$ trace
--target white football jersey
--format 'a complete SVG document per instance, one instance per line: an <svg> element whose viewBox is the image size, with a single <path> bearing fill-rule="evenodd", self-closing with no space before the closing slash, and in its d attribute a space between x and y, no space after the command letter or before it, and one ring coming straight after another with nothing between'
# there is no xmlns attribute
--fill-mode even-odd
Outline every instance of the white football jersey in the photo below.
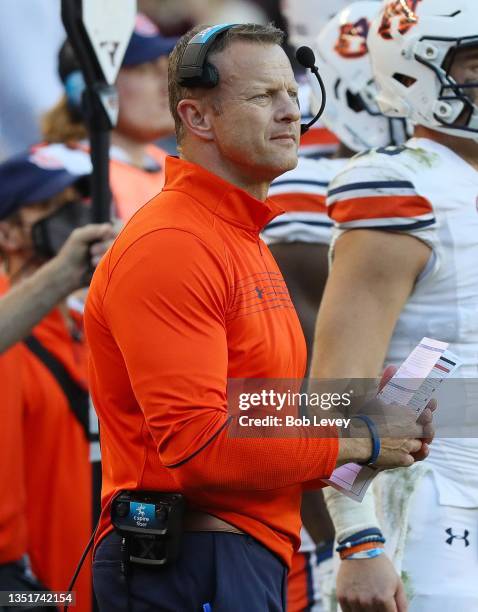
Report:
<svg viewBox="0 0 478 612"><path fill-rule="evenodd" d="M333 243L342 232L357 228L402 232L415 236L430 246L432 254L398 319L388 351L387 363L400 364L425 335L449 343L451 350L464 361L456 375L461 378L478 379L478 171L448 148L428 139L412 139L402 147L389 147L372 151L355 157L330 185L327 201L328 213L335 223ZM433 468L442 504L478 508L478 439L447 438L434 440L429 460Z"/></svg>
<svg viewBox="0 0 478 612"><path fill-rule="evenodd" d="M293 170L286 173L277 178L271 185L269 192L269 197L279 204L286 212L275 219L265 227L262 233L262 237L267 244L274 244L288 242L304 242L318 244L330 244L332 233L333 222L328 218L326 203L327 189L330 182L345 165L348 160L322 158L317 160L304 158L299 158L298 166Z"/></svg>

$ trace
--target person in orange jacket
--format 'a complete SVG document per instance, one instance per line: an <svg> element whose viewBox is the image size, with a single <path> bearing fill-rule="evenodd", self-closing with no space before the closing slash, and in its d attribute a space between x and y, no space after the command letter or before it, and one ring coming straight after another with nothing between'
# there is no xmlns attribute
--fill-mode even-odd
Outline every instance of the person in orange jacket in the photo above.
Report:
<svg viewBox="0 0 478 612"><path fill-rule="evenodd" d="M0 584L3 590L39 590L28 572L27 554L34 575L42 586L50 590L66 590L92 530L92 492L88 426L89 408L86 374L86 349L82 336L81 316L71 311L62 299L69 292L88 283L88 247L74 248L75 254L63 252L47 271L41 269L70 236L80 218L87 221L86 206L80 201L85 176L92 170L86 153L59 145L35 148L0 164L0 251L7 275L1 277L2 293L11 286L18 287L16 299L24 294L25 283L36 275L35 283L56 295L58 304L31 332L29 336L1 355L0 364L4 416L1 429L2 481L8 493L0 505ZM70 251L81 235L90 241L112 239L113 231L107 224L86 226L63 248ZM81 574L77 587L77 604L80 610L87 612L91 609L91 576L87 569ZM44 303L51 304L49 296L35 298L39 313L44 312ZM56 283L44 282L54 273L63 281L63 289ZM106 244L95 244L94 261L105 250ZM67 281L55 266L62 263L70 277ZM35 321L27 308L25 317L31 325ZM15 322L12 326L24 333L25 328Z"/></svg>
<svg viewBox="0 0 478 612"><path fill-rule="evenodd" d="M421 448L422 427L411 428L400 442L382 440L380 458L367 430L360 439L337 439L336 429L311 437L305 425L296 424L284 434L279 423L275 435L264 435L264 429L249 430L227 400L232 379L275 379L295 379L300 384L306 365L306 347L300 324L278 266L260 236L261 229L283 210L266 197L272 180L297 164L300 124L297 87L289 60L281 46L284 34L272 26L231 25L196 28L183 37L169 58L169 102L175 120L181 158L167 158L165 188L130 220L96 270L85 309L85 326L90 352L90 388L100 423L103 474L102 513L94 552L94 585L100 611L207 610L221 611L284 610L287 573L294 549L299 547L301 491L321 487L336 466L349 461L378 461L377 466L408 465ZM181 494L187 501L179 559L154 567L150 561L167 561L158 543L132 536L125 523L148 534L148 521L164 520L170 506L160 509L156 503L141 503L148 491L164 501L169 493ZM189 67L203 65L192 76ZM129 502L116 498L127 493Z"/></svg>

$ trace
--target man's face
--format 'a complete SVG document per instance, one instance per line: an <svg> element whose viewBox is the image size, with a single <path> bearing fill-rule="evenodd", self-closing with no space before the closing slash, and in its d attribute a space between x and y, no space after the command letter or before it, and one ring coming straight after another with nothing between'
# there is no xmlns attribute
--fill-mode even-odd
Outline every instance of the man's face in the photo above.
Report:
<svg viewBox="0 0 478 612"><path fill-rule="evenodd" d="M168 61L167 57L161 57L154 61L132 67L125 67L120 70L116 84L119 96L119 108L118 131L133 139L143 143L153 142L159 138L167 136L174 132L174 122L170 113L168 103L168 94L167 75Z"/></svg>
<svg viewBox="0 0 478 612"><path fill-rule="evenodd" d="M297 153L300 134L300 116L297 92L298 88L289 60L279 45L264 45L235 40L225 51L211 57L211 62L219 69L220 83L209 95L209 104L216 107L212 122L215 143L222 157L246 175L259 180L270 180L297 166Z"/></svg>
<svg viewBox="0 0 478 612"><path fill-rule="evenodd" d="M478 48L476 47L466 49L462 49L457 52L454 58L450 71L450 75L459 85L468 84L478 84ZM478 87L470 87L465 90L466 94L474 104L478 106Z"/></svg>

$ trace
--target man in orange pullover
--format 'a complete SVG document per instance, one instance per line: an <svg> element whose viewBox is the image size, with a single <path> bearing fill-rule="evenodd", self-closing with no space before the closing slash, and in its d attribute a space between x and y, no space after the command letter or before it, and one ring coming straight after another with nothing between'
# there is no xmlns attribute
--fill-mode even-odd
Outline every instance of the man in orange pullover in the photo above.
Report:
<svg viewBox="0 0 478 612"><path fill-rule="evenodd" d="M296 165L300 126L296 84L289 61L281 47L282 33L274 28L250 25L196 29L181 38L169 60L169 95L179 143L180 158L167 158L165 189L133 217L96 270L85 311L85 327L91 352L90 387L100 421L103 467L102 515L96 541L94 564L95 591L101 610L284 610L285 581L294 546L299 544L301 493L305 487L321 487L319 479L328 477L338 463L369 460L371 453L371 438L339 440L334 434L325 440L310 436L302 426L285 436L239 435L236 417L228 413L228 379L301 379L306 361L305 340L281 273L258 232L282 210L266 197L271 180ZM121 491L181 492L188 501L180 559L163 568L131 563L128 571L121 535L113 529L110 518L112 499ZM219 74L217 85L199 80L185 87L181 67L184 57L215 34L205 67L212 81ZM381 465L408 464L422 444L412 436L399 445L382 442Z"/></svg>

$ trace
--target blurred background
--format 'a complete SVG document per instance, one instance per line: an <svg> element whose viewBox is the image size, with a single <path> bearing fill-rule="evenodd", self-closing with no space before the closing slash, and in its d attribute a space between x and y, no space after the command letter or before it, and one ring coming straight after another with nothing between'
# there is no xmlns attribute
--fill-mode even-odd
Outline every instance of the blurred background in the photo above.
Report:
<svg viewBox="0 0 478 612"><path fill-rule="evenodd" d="M0 96L0 161L43 139L40 127L41 116L54 106L62 96L64 89L58 73L58 52L65 38L65 34L60 15L61 0L3 0L0 4L0 78L2 85L2 92ZM261 23L272 22L285 30L285 24L280 12L280 0L138 0L138 9L156 23L164 36L179 36L194 25L201 23L213 24L225 22L252 22Z"/></svg>

